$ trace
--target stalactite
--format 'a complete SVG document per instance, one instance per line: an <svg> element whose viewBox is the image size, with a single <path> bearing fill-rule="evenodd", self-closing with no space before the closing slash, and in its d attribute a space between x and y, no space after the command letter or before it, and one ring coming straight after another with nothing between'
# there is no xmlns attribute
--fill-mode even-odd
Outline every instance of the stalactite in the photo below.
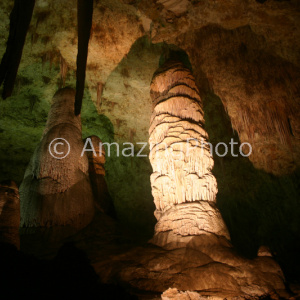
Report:
<svg viewBox="0 0 300 300"><path fill-rule="evenodd" d="M13 9L10 16L10 27L9 34L6 51L2 59L0 67L0 86L4 82L2 97L5 99L11 95L12 93L18 70L22 55L24 45L27 33L32 16L33 11L35 3L35 0L15 0Z"/></svg>
<svg viewBox="0 0 300 300"><path fill-rule="evenodd" d="M152 193L156 207L155 215L158 221L155 228L156 236L161 232L170 231L183 236L206 233L214 233L229 238L228 232L219 212L214 204L217 192L217 185L215 177L211 173L213 162L209 147L204 145L208 137L203 127L204 122L202 104L194 79L190 71L180 62L169 61L155 73L151 85L151 94L153 106L153 111L149 133L150 152L149 156L153 171L151 178Z"/></svg>
<svg viewBox="0 0 300 300"><path fill-rule="evenodd" d="M79 115L81 110L83 94L84 94L85 78L86 67L88 51L88 46L89 42L92 23L93 7L93 0L77 0L77 8L78 30L78 50L77 61L76 84L75 109L75 115Z"/></svg>

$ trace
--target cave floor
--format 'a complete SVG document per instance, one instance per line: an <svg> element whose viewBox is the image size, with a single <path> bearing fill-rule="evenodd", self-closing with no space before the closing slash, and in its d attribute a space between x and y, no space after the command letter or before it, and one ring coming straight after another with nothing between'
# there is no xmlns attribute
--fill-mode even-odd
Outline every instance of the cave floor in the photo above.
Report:
<svg viewBox="0 0 300 300"><path fill-rule="evenodd" d="M233 250L227 250L228 262L222 265L217 261L205 261L209 258L202 251L200 256L194 249L188 249L179 248L172 251L168 251L147 242L149 237L142 237L120 225L113 219L103 214L98 213L91 224L78 232L72 228L61 227L44 229L21 229L21 251L40 259L49 260L55 258L61 247L65 244L71 244L85 253L89 261L99 278L101 283L119 285L132 295L136 296L140 299L161 299L161 293L171 287L177 286L184 282L185 290L196 290L193 285L189 283L191 276L202 277L203 281L211 281L211 271L218 274L225 273L235 274L240 271L240 266L234 268L230 265L230 256L235 255ZM291 292L282 289L275 295L257 296L258 292L264 295L259 289L247 292L253 296L245 295L245 288L239 297L235 291L239 288L234 280L225 276L214 276L220 281L225 281L219 290L207 288L201 290L201 296L212 297L216 299L280 299L300 299L300 285L296 283L287 284ZM277 280L271 262L270 273L270 282ZM206 273L197 273L200 259ZM242 271L239 276L249 276L247 270ZM253 267L250 260L246 260L253 270L257 268L258 264ZM250 283L248 288L253 289ZM206 279L205 274L210 274ZM259 261L260 265L264 261Z"/></svg>

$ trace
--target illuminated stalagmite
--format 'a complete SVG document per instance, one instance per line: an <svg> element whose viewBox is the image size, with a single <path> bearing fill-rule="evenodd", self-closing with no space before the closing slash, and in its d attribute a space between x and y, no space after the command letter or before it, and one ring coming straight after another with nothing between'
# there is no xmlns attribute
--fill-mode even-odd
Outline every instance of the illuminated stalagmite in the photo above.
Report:
<svg viewBox="0 0 300 300"><path fill-rule="evenodd" d="M192 74L182 63L175 61L168 61L154 75L151 86L151 94L153 102L153 112L150 129L150 161L152 165L151 186L156 208L155 215L158 221L155 228L155 234L148 247L139 247L119 256L123 267L116 266L109 260L101 266L104 274L115 274L124 282L130 283L135 289L164 292L161 299L201 299L205 297L215 299L248 299L261 298L278 293L284 294L284 276L278 264L264 253L252 260L239 256L229 241L230 237L216 204L217 185L215 177L211 173L213 162L207 143L207 134L203 127L203 113L200 97Z"/></svg>
<svg viewBox="0 0 300 300"><path fill-rule="evenodd" d="M207 134L203 127L204 122L201 99L192 74L181 62L173 61L167 61L154 75L151 85L151 94L153 105L153 112L149 131L150 135L149 141L150 145L150 160L153 170L151 177L152 192L156 208L155 215L158 221L155 228L156 235L162 232L171 232L184 236L212 233L229 238L228 232L219 211L216 206L217 182L211 171L213 167L213 161L207 141Z"/></svg>
<svg viewBox="0 0 300 300"><path fill-rule="evenodd" d="M37 226L70 225L77 228L83 227L91 221L94 214L94 207L92 191L89 178L88 169L88 159L86 155L80 156L84 145L82 140L81 127L81 120L80 116L75 116L74 111L75 91L69 88L65 88L60 90L55 94L46 125L41 141L35 150L25 174L24 179L20 188L21 206L21 226ZM66 142L66 140L69 144L69 148Z"/></svg>

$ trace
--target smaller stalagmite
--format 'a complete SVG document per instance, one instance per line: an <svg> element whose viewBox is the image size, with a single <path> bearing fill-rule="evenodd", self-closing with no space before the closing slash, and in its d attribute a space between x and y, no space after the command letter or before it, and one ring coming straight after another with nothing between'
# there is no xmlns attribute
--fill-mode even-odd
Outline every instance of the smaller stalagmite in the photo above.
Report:
<svg viewBox="0 0 300 300"><path fill-rule="evenodd" d="M25 174L24 179L20 187L21 203L21 225L25 227L40 226L69 225L78 228L84 227L92 220L94 213L94 205L93 196L88 173L88 159L86 154L81 155L84 144L83 145L81 130L81 120L80 116L75 116L74 111L75 91L69 88L65 88L60 90L55 94L46 125L41 141L35 150Z"/></svg>
<svg viewBox="0 0 300 300"><path fill-rule="evenodd" d="M229 235L220 213L215 204L217 189L216 180L211 171L213 167L213 161L207 142L207 134L203 127L204 121L201 99L193 77L189 69L180 62L169 60L154 75L151 85L151 95L153 103L153 112L149 131L150 135L150 160L153 170L151 177L152 192L156 208L155 215L158 221L155 228L156 234L155 241L162 245L157 239L160 233L171 232L183 236L206 234L212 233L229 239Z"/></svg>
<svg viewBox="0 0 300 300"><path fill-rule="evenodd" d="M113 202L110 196L107 185L105 179L105 151L104 146L100 138L96 136L90 136L84 140L86 152L88 157L89 163L89 175L92 187L95 203L96 208L100 211L109 215L116 218L116 214Z"/></svg>
<svg viewBox="0 0 300 300"><path fill-rule="evenodd" d="M20 246L19 230L20 222L20 201L18 187L14 181L10 181L0 183L0 243L3 243L15 245L18 249Z"/></svg>

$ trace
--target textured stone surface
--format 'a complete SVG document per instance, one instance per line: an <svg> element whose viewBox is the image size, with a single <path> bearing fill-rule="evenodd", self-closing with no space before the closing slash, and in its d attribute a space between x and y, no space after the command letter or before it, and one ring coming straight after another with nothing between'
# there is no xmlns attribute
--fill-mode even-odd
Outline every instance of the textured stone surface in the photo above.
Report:
<svg viewBox="0 0 300 300"><path fill-rule="evenodd" d="M173 246L167 249L151 246L137 247L124 253L110 256L106 261L99 257L93 259L93 265L96 271L104 282L118 279L121 282L130 283L130 286L136 289L162 293L169 288L175 288L182 291L196 291L202 296L218 297L229 299L236 297L246 298L265 297L269 295L281 296L289 297L285 290L284 277L279 265L270 257L259 257L251 260L239 256L225 238L221 238L212 234L203 234L203 235L184 237L184 244L174 243L175 238L172 236Z"/></svg>
<svg viewBox="0 0 300 300"><path fill-rule="evenodd" d="M83 145L81 134L81 121L80 116L74 116L74 101L75 93L73 89L65 88L57 92L54 97L52 106L50 110L46 126L40 143L37 147L33 155L25 174L24 179L20 187L21 203L21 225L26 227L39 226L70 225L76 227L83 227L91 221L94 213L94 205L90 182L88 175L88 160L86 155L81 156ZM52 140L63 137L69 144L70 150L65 142L57 147L57 151L64 153L56 158L53 155L55 150L51 144ZM69 154L65 158L61 157L69 151Z"/></svg>
<svg viewBox="0 0 300 300"><path fill-rule="evenodd" d="M202 297L196 292L189 291L183 292L178 291L176 288L170 288L164 292L161 297L162 300L202 300L206 298L204 297ZM212 298L209 299L218 299L214 297Z"/></svg>
<svg viewBox="0 0 300 300"><path fill-rule="evenodd" d="M89 176L91 183L93 193L96 207L100 211L107 214L115 217L116 215L114 206L113 201L109 193L107 185L105 179L105 149L103 144L100 138L96 136L90 136L84 140L85 145L85 149L93 150L84 152L87 154L89 162Z"/></svg>
<svg viewBox="0 0 300 300"><path fill-rule="evenodd" d="M242 143L246 142L251 144L252 152L249 158L255 167L277 175L289 174L295 171L299 165L300 160L299 117L299 111L300 96L299 92L300 80L300 67L272 54L268 54L266 50L268 46L263 37L255 35L249 26L230 31L213 26L209 26L204 29L192 31L178 38L178 42L187 52L195 69L195 75L198 85L203 90L210 90L219 96L231 120L232 128L236 130ZM248 145L242 150L248 154Z"/></svg>
<svg viewBox="0 0 300 300"><path fill-rule="evenodd" d="M211 234L181 237L171 232L160 233L171 243L164 243L164 248L148 243L137 246L126 229L115 222L112 218L99 213L90 225L71 237L64 241L72 242L80 249L86 253L95 271L99 275L101 283L113 283L128 287L133 293L141 294L139 299L159 299L161 294L170 288L175 288L181 291L195 291L204 297L218 297L230 299L237 297L244 299L253 299L266 298L271 295L275 300L278 295L289 299L289 295L285 290L285 283L283 274L278 264L271 257L259 257L252 259L247 259L237 254L226 238ZM52 258L61 244L56 241L56 249L54 239L47 239L47 243L41 248L41 234L22 236L23 251L34 254L39 257Z"/></svg>
<svg viewBox="0 0 300 300"><path fill-rule="evenodd" d="M6 182L2 182L0 185L0 242L15 245L18 249L20 246L19 230L20 222L20 203L19 192L18 187L15 182L11 181Z"/></svg>
<svg viewBox="0 0 300 300"><path fill-rule="evenodd" d="M234 0L226 2L220 0L212 1L208 0L200 1L189 1L184 13L179 17L174 14L170 14L171 10L167 5L159 5L153 1L142 0L139 4L139 9L153 21L151 35L154 42L166 41L173 44L178 36L187 32L204 28L208 25L213 24L226 29L230 30L249 25L254 34L263 37L267 43L266 51L270 53L274 54L299 66L300 62L299 49L300 47L299 40L300 31L295 29L299 26L299 4L298 0L284 1L269 0L262 4L254 0L244 1ZM177 2L178 10L184 1L173 1L162 1L166 3Z"/></svg>
<svg viewBox="0 0 300 300"><path fill-rule="evenodd" d="M204 123L201 99L192 74L180 61L169 60L155 72L151 85L151 94L153 105L153 111L149 133L150 153L149 157L153 170L151 177L152 192L156 208L155 215L158 221L155 228L156 233L170 231L182 235L195 235L205 232L226 236L229 240L229 235L221 216L215 204L217 189L216 179L211 172L214 164L207 143L207 134L203 127Z"/></svg>
<svg viewBox="0 0 300 300"><path fill-rule="evenodd" d="M223 297L214 296L210 296L204 297L206 296L201 296L199 293L191 291L179 291L175 288L170 288L164 292L161 296L161 299L164 300L203 300L207 299L214 300L222 300L225 298Z"/></svg>

